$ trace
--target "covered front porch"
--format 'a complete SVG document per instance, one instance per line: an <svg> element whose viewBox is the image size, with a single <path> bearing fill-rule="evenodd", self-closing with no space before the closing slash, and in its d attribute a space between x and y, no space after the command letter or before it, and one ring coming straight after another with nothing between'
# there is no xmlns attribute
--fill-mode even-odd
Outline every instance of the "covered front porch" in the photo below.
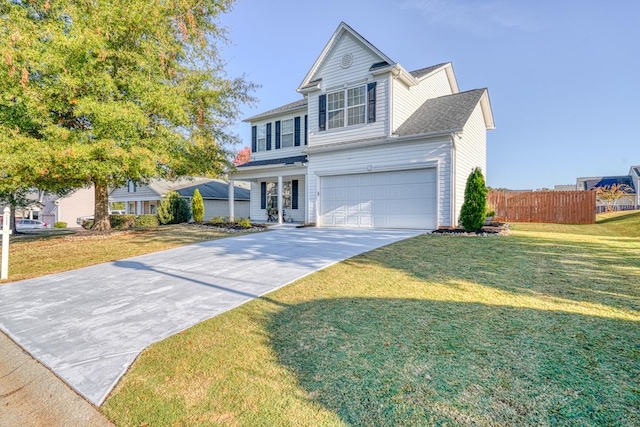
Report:
<svg viewBox="0 0 640 427"><path fill-rule="evenodd" d="M306 162L293 162L289 164L256 164L252 162L245 166L239 167L237 171L232 174L231 182L238 180L250 182L251 186L250 193L250 217L251 221L275 222L280 224L287 223L308 223L308 213L306 200L307 190L307 175Z"/></svg>

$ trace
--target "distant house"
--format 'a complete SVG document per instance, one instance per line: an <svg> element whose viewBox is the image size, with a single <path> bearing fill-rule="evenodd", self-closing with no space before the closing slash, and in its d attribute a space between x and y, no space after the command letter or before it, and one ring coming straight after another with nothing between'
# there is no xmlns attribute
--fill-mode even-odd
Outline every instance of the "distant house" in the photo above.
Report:
<svg viewBox="0 0 640 427"><path fill-rule="evenodd" d="M609 187L613 185L625 185L627 196L621 198L616 202L615 206L622 209L636 209L640 207L640 197L638 193L640 189L640 166L631 167L628 175L612 176L580 177L576 179L576 190L594 190L603 187ZM603 206L602 202L598 201L596 206Z"/></svg>
<svg viewBox="0 0 640 427"><path fill-rule="evenodd" d="M161 179L152 179L147 185L138 185L131 180L127 186L117 188L111 192L109 199L110 203L124 202L126 213L138 215L147 214L156 214L158 206L165 195L171 191L175 191L185 198L191 199L196 188L199 190L204 200L205 210L204 219L205 221L218 216L229 216L229 184L223 180L200 177L184 178L173 181ZM250 197L248 184L235 181L234 186L234 216L238 218L249 218L249 201Z"/></svg>
<svg viewBox="0 0 640 427"><path fill-rule="evenodd" d="M68 227L80 227L76 222L77 218L83 216L89 216L94 214L95 202L95 194L93 186L86 188L81 188L66 196L60 196L48 193L44 195L40 212L39 219L47 223L52 225L56 222L65 222Z"/></svg>

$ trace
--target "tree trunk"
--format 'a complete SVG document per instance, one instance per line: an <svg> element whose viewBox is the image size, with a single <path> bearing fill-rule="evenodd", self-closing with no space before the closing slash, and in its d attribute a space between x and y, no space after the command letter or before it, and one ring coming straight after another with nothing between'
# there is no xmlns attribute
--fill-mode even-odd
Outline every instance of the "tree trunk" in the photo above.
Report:
<svg viewBox="0 0 640 427"><path fill-rule="evenodd" d="M11 201L10 206L10 225L14 235L18 234L22 234L16 230L16 206L14 201Z"/></svg>
<svg viewBox="0 0 640 427"><path fill-rule="evenodd" d="M110 226L108 204L108 187L94 182L95 194L94 222L91 228L93 230L109 230Z"/></svg>

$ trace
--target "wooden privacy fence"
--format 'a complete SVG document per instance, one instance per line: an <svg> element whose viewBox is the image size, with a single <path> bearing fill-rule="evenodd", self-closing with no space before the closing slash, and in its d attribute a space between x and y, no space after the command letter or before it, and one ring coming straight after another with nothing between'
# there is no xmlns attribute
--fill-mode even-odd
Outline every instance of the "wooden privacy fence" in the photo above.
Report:
<svg viewBox="0 0 640 427"><path fill-rule="evenodd" d="M545 191L527 192L489 191L487 201L495 211L495 217L496 221L517 222L530 222L576 224L594 224L596 217L596 198L595 191Z"/></svg>

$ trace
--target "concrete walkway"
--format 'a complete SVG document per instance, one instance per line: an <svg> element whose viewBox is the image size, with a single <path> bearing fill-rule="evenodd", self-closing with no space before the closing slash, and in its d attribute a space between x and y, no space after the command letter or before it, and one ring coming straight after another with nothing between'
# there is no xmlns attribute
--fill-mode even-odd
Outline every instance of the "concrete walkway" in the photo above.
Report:
<svg viewBox="0 0 640 427"><path fill-rule="evenodd" d="M212 241L44 277L0 286L0 329L92 403L100 405L140 352L149 345L252 299L261 296L308 274L355 255L419 234L423 231L333 229L280 227L274 231Z"/></svg>

